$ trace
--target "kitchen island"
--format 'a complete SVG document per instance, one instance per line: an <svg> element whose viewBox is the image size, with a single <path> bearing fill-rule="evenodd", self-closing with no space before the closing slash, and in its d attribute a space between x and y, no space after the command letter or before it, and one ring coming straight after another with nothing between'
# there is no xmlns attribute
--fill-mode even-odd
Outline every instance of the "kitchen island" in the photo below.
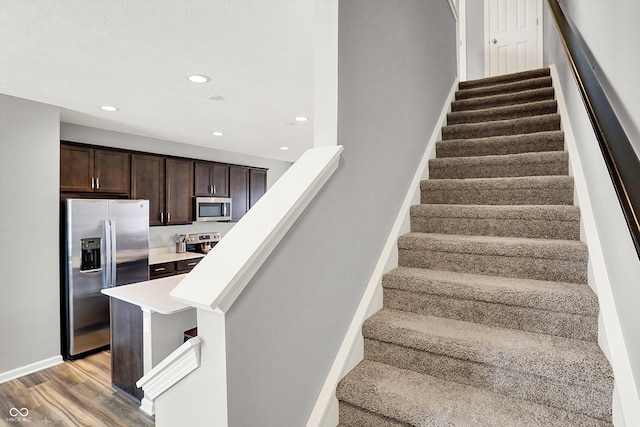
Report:
<svg viewBox="0 0 640 427"><path fill-rule="evenodd" d="M142 404L141 409L152 415L153 409L145 404L143 391L137 387L134 383L183 343L184 332L196 326L196 310L192 307L171 298L169 293L187 274L181 274L102 290L102 293L111 297L111 335L112 383L115 388Z"/></svg>

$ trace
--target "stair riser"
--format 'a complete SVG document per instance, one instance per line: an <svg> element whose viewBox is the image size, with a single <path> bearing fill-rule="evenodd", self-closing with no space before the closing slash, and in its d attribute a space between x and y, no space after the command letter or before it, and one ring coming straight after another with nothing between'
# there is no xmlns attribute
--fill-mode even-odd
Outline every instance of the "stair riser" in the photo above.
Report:
<svg viewBox="0 0 640 427"><path fill-rule="evenodd" d="M468 99L453 101L451 107L451 112L467 111L512 105L517 105L532 102L542 101L554 99L554 88L544 88L535 90L525 91L509 95L498 95L486 97Z"/></svg>
<svg viewBox="0 0 640 427"><path fill-rule="evenodd" d="M418 232L444 234L476 235L506 237L516 237L573 240L579 240L580 234L580 221L561 221L518 219L474 218L447 218L411 215L411 232Z"/></svg>
<svg viewBox="0 0 640 427"><path fill-rule="evenodd" d="M472 187L468 187L460 190L444 189L425 189L421 191L421 204L452 204L485 205L573 205L573 188L553 188L513 189L476 189Z"/></svg>
<svg viewBox="0 0 640 427"><path fill-rule="evenodd" d="M410 427L410 425L399 421L393 420L387 417L373 413L364 409L357 407L342 401L339 401L339 415L340 425L346 427Z"/></svg>
<svg viewBox="0 0 640 427"><path fill-rule="evenodd" d="M436 162L430 162L429 171L429 179L453 179L476 178L513 177L536 176L568 175L568 161L555 161L557 162L539 163L515 164L472 165L462 165L458 167L451 165L438 166Z"/></svg>
<svg viewBox="0 0 640 427"><path fill-rule="evenodd" d="M494 303L467 299L455 298L443 295L414 292L398 289L384 288L384 307L405 311L478 323L487 325L521 330L593 342L597 342L597 317L586 316Z"/></svg>
<svg viewBox="0 0 640 427"><path fill-rule="evenodd" d="M514 278L523 278L539 280L560 281L574 283L587 283L587 261L576 261L560 259L533 258L525 256L501 256L437 251L427 250L399 249L399 266L440 270Z"/></svg>
<svg viewBox="0 0 640 427"><path fill-rule="evenodd" d="M440 355L370 339L365 337L364 357L367 359L451 381L488 389L494 392L597 418L601 420L610 421L610 390L604 391L581 385L568 383L561 380L554 381L551 379L512 370L503 369L485 364L462 360L444 355Z"/></svg>
<svg viewBox="0 0 640 427"><path fill-rule="evenodd" d="M490 155L503 155L534 152L539 152L560 151L564 150L564 137L562 132L541 133L527 135L497 138L457 140L441 141L436 143L436 156L439 158L485 156Z"/></svg>
<svg viewBox="0 0 640 427"><path fill-rule="evenodd" d="M484 86L456 91L455 98L457 100L467 99L498 94L504 94L552 86L552 81L551 77L540 77L520 81L496 84L497 85Z"/></svg>
<svg viewBox="0 0 640 427"><path fill-rule="evenodd" d="M534 104L528 103L525 105L521 104L504 107L498 107L490 109L485 109L470 111L460 111L447 114L447 125L452 125L470 123L478 123L529 117L538 115L553 114L557 112L557 103L554 101L543 101Z"/></svg>
<svg viewBox="0 0 640 427"><path fill-rule="evenodd" d="M446 126L442 128L442 140L481 138L489 137L526 134L550 131L556 131L560 130L560 118L557 114L550 116L541 116L529 119L521 119L483 123L467 124Z"/></svg>

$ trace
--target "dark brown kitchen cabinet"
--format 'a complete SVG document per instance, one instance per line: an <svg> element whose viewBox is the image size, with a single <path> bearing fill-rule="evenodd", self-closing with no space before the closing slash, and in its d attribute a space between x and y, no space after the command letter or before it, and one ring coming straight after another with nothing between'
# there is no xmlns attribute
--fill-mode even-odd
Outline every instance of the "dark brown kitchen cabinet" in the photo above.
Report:
<svg viewBox="0 0 640 427"><path fill-rule="evenodd" d="M143 390L137 387L134 383L144 375L143 346L143 314L140 307L114 298L110 298L111 316L111 374L113 386L139 403L144 395Z"/></svg>
<svg viewBox="0 0 640 427"><path fill-rule="evenodd" d="M194 179L195 196L229 197L229 166L211 162L195 162Z"/></svg>
<svg viewBox="0 0 640 427"><path fill-rule="evenodd" d="M253 207L258 200L264 195L266 191L267 179L267 172L264 170L251 169L249 173L249 208Z"/></svg>
<svg viewBox="0 0 640 427"><path fill-rule="evenodd" d="M66 144L61 144L60 157L60 191L65 192L85 192L128 195L130 190L130 154L126 152L91 148Z"/></svg>
<svg viewBox="0 0 640 427"><path fill-rule="evenodd" d="M166 183L165 202L166 208L164 221L166 225L190 224L193 220L193 209L192 196L194 193L194 162L190 160L185 160L173 158L166 158Z"/></svg>
<svg viewBox="0 0 640 427"><path fill-rule="evenodd" d="M149 225L163 225L164 214L165 210L165 157L153 155L139 154L133 154L131 162L132 174L132 180L131 195L132 199L145 199L149 200Z"/></svg>
<svg viewBox="0 0 640 427"><path fill-rule="evenodd" d="M166 263L153 264L149 266L150 279L154 279L187 273L193 269L202 258L193 258L184 260L165 262Z"/></svg>
<svg viewBox="0 0 640 427"><path fill-rule="evenodd" d="M231 221L238 221L248 211L249 205L249 193L248 189L249 179L249 168L237 167L232 166L230 169L230 195L232 199L232 216Z"/></svg>

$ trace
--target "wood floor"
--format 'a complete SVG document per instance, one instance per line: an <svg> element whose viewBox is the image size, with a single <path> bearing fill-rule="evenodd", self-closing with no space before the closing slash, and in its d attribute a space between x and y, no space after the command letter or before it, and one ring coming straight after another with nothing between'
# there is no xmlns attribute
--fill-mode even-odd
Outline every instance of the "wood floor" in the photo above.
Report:
<svg viewBox="0 0 640 427"><path fill-rule="evenodd" d="M44 426L124 426L128 427L141 426L154 426L154 420L139 410L135 403L120 395L111 387L110 368L110 355L107 350L79 360L71 361L13 380L0 384L0 425L29 427ZM28 412L27 420L22 420L21 416L17 414L18 422L10 414L11 408L27 408Z"/></svg>

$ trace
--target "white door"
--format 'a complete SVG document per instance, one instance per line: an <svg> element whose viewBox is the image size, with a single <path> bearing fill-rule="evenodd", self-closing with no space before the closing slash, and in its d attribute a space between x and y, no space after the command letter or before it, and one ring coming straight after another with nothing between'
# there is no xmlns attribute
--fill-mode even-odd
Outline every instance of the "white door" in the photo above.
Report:
<svg viewBox="0 0 640 427"><path fill-rule="evenodd" d="M485 0L485 22L486 34L485 73L487 77L539 68L543 66L542 49L542 0Z"/></svg>

